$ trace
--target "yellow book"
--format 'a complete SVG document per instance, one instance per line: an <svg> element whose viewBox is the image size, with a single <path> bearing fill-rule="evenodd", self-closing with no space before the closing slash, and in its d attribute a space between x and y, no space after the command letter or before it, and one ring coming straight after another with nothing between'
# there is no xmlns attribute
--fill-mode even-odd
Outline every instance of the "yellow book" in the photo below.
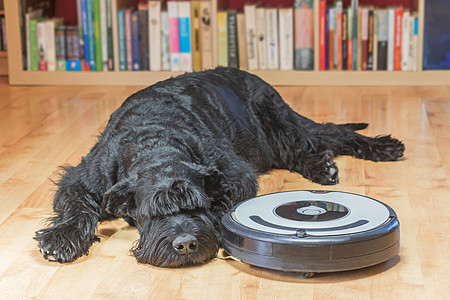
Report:
<svg viewBox="0 0 450 300"><path fill-rule="evenodd" d="M227 12L225 11L220 11L222 12L218 12L217 16L218 32L218 65L221 66L228 66L228 43L227 16Z"/></svg>
<svg viewBox="0 0 450 300"><path fill-rule="evenodd" d="M193 71L202 71L201 54L200 28L200 1L191 1L191 39L192 49Z"/></svg>

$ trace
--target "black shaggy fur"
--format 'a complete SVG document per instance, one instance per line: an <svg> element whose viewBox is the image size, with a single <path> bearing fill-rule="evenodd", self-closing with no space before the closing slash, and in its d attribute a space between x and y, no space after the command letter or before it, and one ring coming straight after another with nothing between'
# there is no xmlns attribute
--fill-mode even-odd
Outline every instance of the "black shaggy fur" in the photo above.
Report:
<svg viewBox="0 0 450 300"><path fill-rule="evenodd" d="M139 262L164 267L175 267L202 263L216 256L220 243L219 221L222 216L232 205L256 195L258 189L257 176L273 168L285 169L299 173L308 179L323 185L338 184L338 169L332 159L341 154L376 161L394 161L403 155L404 145L398 140L389 136L367 137L353 132L368 126L364 123L336 125L331 123L318 124L294 112L281 98L276 90L256 76L231 68L219 68L214 70L187 74L160 82L130 96L111 117L107 126L96 144L77 167L64 167L54 199L55 216L50 221L50 227L38 231L35 237L45 258L63 263L72 261L88 253L90 246L100 239L94 234L99 221L122 217L139 229L140 238L133 252Z"/></svg>

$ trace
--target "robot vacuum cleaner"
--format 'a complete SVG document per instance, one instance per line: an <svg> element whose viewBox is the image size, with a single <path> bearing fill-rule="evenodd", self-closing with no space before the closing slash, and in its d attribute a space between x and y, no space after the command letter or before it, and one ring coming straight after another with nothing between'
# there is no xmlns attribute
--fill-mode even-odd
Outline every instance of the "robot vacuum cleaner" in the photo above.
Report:
<svg viewBox="0 0 450 300"><path fill-rule="evenodd" d="M388 205L374 199L360 195L342 192L316 190L314 191L294 191L269 194L253 198L240 203L230 210L222 219L223 247L231 256L246 263L265 268L291 272L301 272L303 277L309 277L318 272L332 272L356 269L378 264L399 254L400 242L399 222L395 213Z"/></svg>

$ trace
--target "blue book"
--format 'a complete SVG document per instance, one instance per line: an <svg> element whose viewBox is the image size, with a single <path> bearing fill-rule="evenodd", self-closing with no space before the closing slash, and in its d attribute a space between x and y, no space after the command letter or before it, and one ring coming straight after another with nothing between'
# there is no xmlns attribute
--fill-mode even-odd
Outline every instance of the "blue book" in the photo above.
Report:
<svg viewBox="0 0 450 300"><path fill-rule="evenodd" d="M191 38L191 30L190 25L191 21L190 16L191 10L191 2L185 1L183 2L178 2L178 17L179 39L180 67L181 71L192 71L192 61Z"/></svg>
<svg viewBox="0 0 450 300"><path fill-rule="evenodd" d="M133 71L140 71L140 53L139 32L139 14L136 10L131 13L131 27L132 49L132 67Z"/></svg>
<svg viewBox="0 0 450 300"><path fill-rule="evenodd" d="M81 10L82 24L82 28L84 44L84 52L85 64L84 69L87 71L91 70L90 69L90 58L89 45L88 30L87 11L87 7L86 2L89 0L81 0Z"/></svg>
<svg viewBox="0 0 450 300"><path fill-rule="evenodd" d="M90 71L96 71L95 58L94 34L93 10L93 0L86 0L86 4L87 30L88 38L84 40L86 41L84 42L88 44L88 51Z"/></svg>
<svg viewBox="0 0 450 300"><path fill-rule="evenodd" d="M126 49L125 28L125 17L124 10L119 10L118 13L118 24L119 54L119 68L122 72L127 70L126 57Z"/></svg>
<svg viewBox="0 0 450 300"><path fill-rule="evenodd" d="M66 63L66 67L67 71L81 71L82 69L81 60L67 60Z"/></svg>

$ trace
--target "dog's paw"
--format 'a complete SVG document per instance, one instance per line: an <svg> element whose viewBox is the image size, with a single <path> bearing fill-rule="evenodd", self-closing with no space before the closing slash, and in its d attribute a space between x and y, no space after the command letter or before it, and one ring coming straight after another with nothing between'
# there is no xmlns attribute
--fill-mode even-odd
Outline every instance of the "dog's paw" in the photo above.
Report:
<svg viewBox="0 0 450 300"><path fill-rule="evenodd" d="M334 185L339 182L338 175L338 169L337 165L333 161L334 156L331 151L325 151L325 152L317 156L317 160L311 163L307 167L307 173L308 173L306 177L310 179L314 182L323 185Z"/></svg>
<svg viewBox="0 0 450 300"><path fill-rule="evenodd" d="M401 156L402 158L405 148L404 144L399 140L388 135L389 136L381 136L374 138L366 145L365 149L360 149L356 156L362 158L374 161L393 161L398 160Z"/></svg>
<svg viewBox="0 0 450 300"><path fill-rule="evenodd" d="M83 255L87 255L89 248L94 241L99 241L98 237L91 238L82 236L82 235L78 229L74 229L55 227L48 228L38 231L34 239L38 241L38 246L43 257L48 260L63 263L71 262Z"/></svg>

